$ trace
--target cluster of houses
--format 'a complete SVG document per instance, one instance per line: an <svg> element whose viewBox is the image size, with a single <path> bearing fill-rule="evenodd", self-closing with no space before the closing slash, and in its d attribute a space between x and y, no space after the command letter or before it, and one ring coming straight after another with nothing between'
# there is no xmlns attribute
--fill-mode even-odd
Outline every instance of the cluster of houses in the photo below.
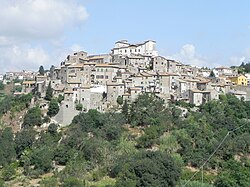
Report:
<svg viewBox="0 0 250 187"><path fill-rule="evenodd" d="M52 67L49 72L42 75L37 74L33 77L22 82L23 88L22 92L28 93L35 88L40 94L44 98L49 82L54 90L54 96L64 95L64 101L61 107L64 114L66 115L73 111L75 106L80 103L83 107L83 111L87 111L90 109L96 109L101 112L103 112L115 107L119 106L117 100L118 96L129 103L133 102L141 93L153 93L167 101L184 101L198 106L214 99L218 99L220 94L232 93L240 98L249 99L249 95L250 75L239 75L236 70L226 67L219 67L212 69L195 67L190 65L186 65L180 62L158 55L156 48L156 42L151 40L135 44L128 43L127 39L116 42L114 47L109 54L89 55L83 51L77 52L72 55L68 55L67 58L56 67ZM5 77L12 77L11 72Z"/></svg>

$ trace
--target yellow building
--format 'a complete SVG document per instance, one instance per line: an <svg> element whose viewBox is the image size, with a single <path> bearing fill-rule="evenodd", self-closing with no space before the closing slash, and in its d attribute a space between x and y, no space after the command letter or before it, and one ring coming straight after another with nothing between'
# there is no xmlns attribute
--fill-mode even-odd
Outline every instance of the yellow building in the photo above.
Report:
<svg viewBox="0 0 250 187"><path fill-rule="evenodd" d="M246 77L243 75L238 75L240 76L230 77L229 77L232 83L236 85L242 85L247 86L247 77Z"/></svg>

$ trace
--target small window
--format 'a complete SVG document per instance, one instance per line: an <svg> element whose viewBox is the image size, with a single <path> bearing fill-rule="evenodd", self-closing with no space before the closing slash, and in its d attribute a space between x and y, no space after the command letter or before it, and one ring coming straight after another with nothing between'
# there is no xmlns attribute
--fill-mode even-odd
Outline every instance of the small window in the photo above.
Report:
<svg viewBox="0 0 250 187"><path fill-rule="evenodd" d="M68 108L68 105L66 105L66 108Z"/></svg>

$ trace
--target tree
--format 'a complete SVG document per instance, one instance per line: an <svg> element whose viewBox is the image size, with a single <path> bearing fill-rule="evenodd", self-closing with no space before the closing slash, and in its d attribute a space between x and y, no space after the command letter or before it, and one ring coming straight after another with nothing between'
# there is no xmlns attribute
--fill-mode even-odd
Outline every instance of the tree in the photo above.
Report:
<svg viewBox="0 0 250 187"><path fill-rule="evenodd" d="M55 66L53 64L50 68L49 72L50 74L49 75L52 80L53 77L54 79L53 74L55 70Z"/></svg>
<svg viewBox="0 0 250 187"><path fill-rule="evenodd" d="M250 165L249 161L245 163L243 162L245 161L228 160L224 165L222 172L220 172L218 177L216 181L215 182L215 186L218 187L248 187L250 183L249 172L250 174Z"/></svg>
<svg viewBox="0 0 250 187"><path fill-rule="evenodd" d="M32 146L35 140L35 137L36 133L33 129L29 128L30 129L24 129L16 134L15 141L14 139L15 143L15 149L18 157L20 157L22 155L23 151L27 149L31 149Z"/></svg>
<svg viewBox="0 0 250 187"><path fill-rule="evenodd" d="M34 107L28 110L27 114L25 115L23 124L22 125L23 128L27 128L32 127L38 125L36 126L40 126L42 124L41 111L39 107L37 106L35 107Z"/></svg>
<svg viewBox="0 0 250 187"><path fill-rule="evenodd" d="M131 158L121 160L120 164L120 171L118 172L118 176L116 186L119 187L125 186L138 187L153 187L151 186L160 187L170 187L175 186L180 176L180 169L174 162L170 156L164 153L158 152L144 152L144 151L136 155Z"/></svg>
<svg viewBox="0 0 250 187"><path fill-rule="evenodd" d="M64 100L64 96L60 94L58 97L57 102L58 100L58 104L59 103L62 104L60 103Z"/></svg>
<svg viewBox="0 0 250 187"><path fill-rule="evenodd" d="M139 95L139 96L133 104L132 103L130 114L130 121L132 125L140 125L144 126L149 125L155 125L159 123L160 119L162 116L166 116L165 111L164 100L158 97L154 94L141 94L143 95Z"/></svg>
<svg viewBox="0 0 250 187"><path fill-rule="evenodd" d="M15 160L16 156L14 144L14 137L12 131L12 129L8 127L9 128L6 128L2 131L0 131L0 166L4 166L9 164L10 163Z"/></svg>
<svg viewBox="0 0 250 187"><path fill-rule="evenodd" d="M3 82L0 81L0 90L4 90L4 86Z"/></svg>
<svg viewBox="0 0 250 187"><path fill-rule="evenodd" d="M213 70L210 72L210 73L209 77L213 78L216 77Z"/></svg>
<svg viewBox="0 0 250 187"><path fill-rule="evenodd" d="M56 115L59 111L59 107L58 103L56 99L52 99L49 104L48 113L47 111L48 116L52 117Z"/></svg>
<svg viewBox="0 0 250 187"><path fill-rule="evenodd" d="M15 169L13 165L9 165L3 168L2 176L4 180L4 181L8 181L12 179L16 173Z"/></svg>
<svg viewBox="0 0 250 187"><path fill-rule="evenodd" d="M52 160L54 156L53 151L46 146L43 146L43 147L33 150L32 155L31 163L34 164L36 170L41 171L41 173L46 172L48 172L52 167Z"/></svg>
<svg viewBox="0 0 250 187"><path fill-rule="evenodd" d="M53 98L53 90L51 86L51 82L49 82L48 89L47 87L45 99L49 101Z"/></svg>
<svg viewBox="0 0 250 187"><path fill-rule="evenodd" d="M53 135L55 135L57 133L58 125L54 123L53 123L51 124L50 124L48 128L48 132Z"/></svg>
<svg viewBox="0 0 250 187"><path fill-rule="evenodd" d="M41 65L39 68L39 75L44 75L45 73L44 67Z"/></svg>
<svg viewBox="0 0 250 187"><path fill-rule="evenodd" d="M74 187L72 186L77 187L85 187L85 182L74 177L70 177L66 179L65 179L62 185L62 187Z"/></svg>
<svg viewBox="0 0 250 187"><path fill-rule="evenodd" d="M84 106L80 103L76 104L76 110L81 111L82 111L83 107Z"/></svg>
<svg viewBox="0 0 250 187"><path fill-rule="evenodd" d="M45 177L47 178L43 178L40 182L40 186L43 187L54 187L58 186L58 183L57 178L53 177Z"/></svg>
<svg viewBox="0 0 250 187"><path fill-rule="evenodd" d="M123 104L123 100L122 96L118 96L117 98L117 102L120 106L121 105Z"/></svg>

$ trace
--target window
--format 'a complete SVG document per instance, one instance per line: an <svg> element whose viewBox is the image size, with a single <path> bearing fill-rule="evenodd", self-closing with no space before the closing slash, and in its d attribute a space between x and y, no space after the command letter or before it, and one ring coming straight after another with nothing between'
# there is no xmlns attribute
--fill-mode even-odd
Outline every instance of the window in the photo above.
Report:
<svg viewBox="0 0 250 187"><path fill-rule="evenodd" d="M82 98L82 101L84 101L84 98Z"/></svg>
<svg viewBox="0 0 250 187"><path fill-rule="evenodd" d="M127 52L126 48L125 50L125 54Z"/></svg>
<svg viewBox="0 0 250 187"><path fill-rule="evenodd" d="M135 48L135 53L137 51Z"/></svg>
<svg viewBox="0 0 250 187"><path fill-rule="evenodd" d="M106 79L108 79L108 76L105 76Z"/></svg>

